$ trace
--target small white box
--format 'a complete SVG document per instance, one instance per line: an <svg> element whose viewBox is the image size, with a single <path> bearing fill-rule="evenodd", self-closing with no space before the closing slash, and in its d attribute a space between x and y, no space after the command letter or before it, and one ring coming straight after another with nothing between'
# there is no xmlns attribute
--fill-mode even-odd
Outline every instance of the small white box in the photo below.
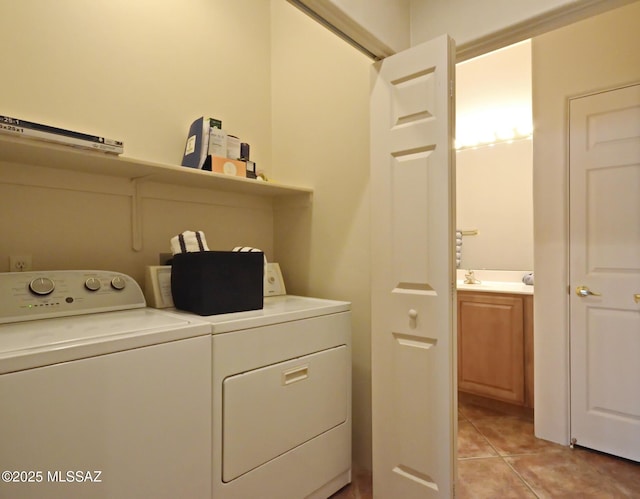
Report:
<svg viewBox="0 0 640 499"><path fill-rule="evenodd" d="M217 128L211 128L209 133L209 137L208 154L212 156L218 156L227 157L227 135L225 131L221 129Z"/></svg>
<svg viewBox="0 0 640 499"><path fill-rule="evenodd" d="M239 138L235 136L231 135L227 135L227 148L226 155L228 158L236 160L240 158L241 154L240 145L241 143Z"/></svg>

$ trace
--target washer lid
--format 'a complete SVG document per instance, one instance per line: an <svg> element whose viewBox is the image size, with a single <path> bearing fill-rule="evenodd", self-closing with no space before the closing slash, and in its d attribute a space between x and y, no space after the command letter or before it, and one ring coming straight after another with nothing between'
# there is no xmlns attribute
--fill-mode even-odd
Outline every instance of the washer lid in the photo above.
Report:
<svg viewBox="0 0 640 499"><path fill-rule="evenodd" d="M291 321L348 311L350 310L350 303L346 302L290 295L265 297L263 309L243 312L205 316L195 316L189 313L188 315L211 323L211 330L213 334L221 333ZM181 315L188 313L178 311Z"/></svg>
<svg viewBox="0 0 640 499"><path fill-rule="evenodd" d="M210 326L205 323L167 312L147 308L139 309L32 321L0 325L0 373L4 373L119 351L210 333Z"/></svg>

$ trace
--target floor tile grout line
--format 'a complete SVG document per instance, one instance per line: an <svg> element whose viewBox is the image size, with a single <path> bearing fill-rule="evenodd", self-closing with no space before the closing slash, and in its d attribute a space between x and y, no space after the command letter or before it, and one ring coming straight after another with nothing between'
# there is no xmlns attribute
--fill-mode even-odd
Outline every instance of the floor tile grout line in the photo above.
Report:
<svg viewBox="0 0 640 499"><path fill-rule="evenodd" d="M510 470L519 481L538 499L540 499L540 497L533 489L529 484L505 458L511 456L507 453L505 456L498 448L497 449L491 441L472 420L469 420L470 424L474 427L479 434L496 453L496 457L502 460L503 463L508 466ZM487 459L486 457L484 458L478 458L481 459Z"/></svg>
<svg viewBox="0 0 640 499"><path fill-rule="evenodd" d="M470 423L478 433L487 443L496 454L498 456L500 456L500 452L498 450L491 442L487 436L476 426L474 422L470 420Z"/></svg>
<svg viewBox="0 0 640 499"><path fill-rule="evenodd" d="M499 456L503 459L504 462L511 470L520 480L533 494L536 498L540 499L540 497L526 480L503 456Z"/></svg>
<svg viewBox="0 0 640 499"><path fill-rule="evenodd" d="M468 419L470 423L496 453L498 458L500 458L505 465L507 465L510 470L519 481L538 499L540 499L540 497L535 491L532 487L524 478L506 459L506 457L513 457L508 453L503 454L498 448L497 449L491 441L471 419ZM503 419L506 417L504 416L496 416L495 419ZM535 454L535 452L531 453L523 453L524 455L531 454ZM508 418L510 416L506 416Z"/></svg>
<svg viewBox="0 0 640 499"><path fill-rule="evenodd" d="M484 434L480 428L476 425L474 421L470 420L468 421L476 430L487 442L497 454L497 455L506 457L519 456L530 455L534 455L549 452L553 452L557 449L546 449L530 450L518 452L503 452L496 447L491 441L489 437ZM498 416L494 419L499 419L503 418L503 416Z"/></svg>
<svg viewBox="0 0 640 499"><path fill-rule="evenodd" d="M486 439L489 444L496 452L498 456L502 461L511 471L524 486L533 493L536 498L540 498L531 487L517 471L511 466L509 462L507 462L505 458L506 456L492 444L488 437L484 435L480 429L477 431Z"/></svg>
<svg viewBox="0 0 640 499"><path fill-rule="evenodd" d="M464 457L462 458L458 457L458 461L471 461L475 460L494 459L501 458L501 456L497 455L494 455L490 456L482 456Z"/></svg>

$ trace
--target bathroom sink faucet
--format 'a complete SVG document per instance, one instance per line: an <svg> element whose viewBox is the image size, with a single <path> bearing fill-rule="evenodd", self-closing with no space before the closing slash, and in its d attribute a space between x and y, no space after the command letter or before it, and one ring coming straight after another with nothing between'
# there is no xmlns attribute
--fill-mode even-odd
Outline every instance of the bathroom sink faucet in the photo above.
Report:
<svg viewBox="0 0 640 499"><path fill-rule="evenodd" d="M465 274L465 278L464 283L467 284L481 284L480 280L476 279L473 270L468 270Z"/></svg>

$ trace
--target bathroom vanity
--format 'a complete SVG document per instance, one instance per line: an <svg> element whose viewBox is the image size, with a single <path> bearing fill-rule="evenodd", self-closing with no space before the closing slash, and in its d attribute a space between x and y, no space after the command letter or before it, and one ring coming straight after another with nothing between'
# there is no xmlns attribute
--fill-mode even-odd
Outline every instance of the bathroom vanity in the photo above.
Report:
<svg viewBox="0 0 640 499"><path fill-rule="evenodd" d="M494 282L482 281L480 283L465 285L459 282L457 304L458 334L458 388L460 392L476 395L528 408L533 408L533 287L515 283L507 283L501 286Z"/></svg>

